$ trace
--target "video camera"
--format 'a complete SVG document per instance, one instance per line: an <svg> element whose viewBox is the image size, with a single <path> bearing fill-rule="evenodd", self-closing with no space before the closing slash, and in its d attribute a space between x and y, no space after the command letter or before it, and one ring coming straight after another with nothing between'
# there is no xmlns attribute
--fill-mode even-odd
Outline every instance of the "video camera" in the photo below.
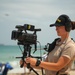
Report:
<svg viewBox="0 0 75 75"><path fill-rule="evenodd" d="M14 40L18 40L18 44L23 44L21 45L28 44L36 44L37 40L37 39L36 31L41 31L41 29L35 29L35 26L33 25L28 24L24 24L24 26L18 25L15 27L19 30L13 30L12 32L11 39ZM32 33L27 33L27 29L29 31L34 31L33 35Z"/></svg>
<svg viewBox="0 0 75 75"><path fill-rule="evenodd" d="M15 29L16 27L17 29L18 30L13 30L11 35L11 39L14 40L18 40L18 45L23 45L24 47L24 51L22 52L23 56L21 57L15 57L18 58L22 58L23 62L23 64L19 66L22 67L23 67L24 63L26 63L24 59L27 57L32 57L30 56L34 57L34 56L31 55L31 47L32 49L31 45L33 44L35 47L34 51L35 49L34 53L37 49L37 37L36 33L37 31L41 31L41 29L35 29L35 26L33 25L27 24L22 25L24 26L20 25L16 25ZM27 68L31 68L29 69L32 70L38 75L40 75L29 65L31 64L27 64ZM33 33L28 33L28 31L33 31ZM36 57L37 58L42 58L40 57ZM22 50L21 49L21 51L22 51Z"/></svg>

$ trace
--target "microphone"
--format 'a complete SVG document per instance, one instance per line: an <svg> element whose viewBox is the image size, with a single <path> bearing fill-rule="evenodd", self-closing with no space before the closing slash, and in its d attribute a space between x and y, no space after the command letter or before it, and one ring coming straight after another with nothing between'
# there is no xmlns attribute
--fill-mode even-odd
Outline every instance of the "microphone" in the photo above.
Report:
<svg viewBox="0 0 75 75"><path fill-rule="evenodd" d="M22 26L23 25L18 25L14 28L16 28L20 30L24 30L35 31L41 31L41 29L35 29L35 26L30 24L25 24Z"/></svg>
<svg viewBox="0 0 75 75"><path fill-rule="evenodd" d="M24 24L24 28L25 30L36 31L41 31L41 29L35 29L35 26L33 25L28 24Z"/></svg>
<svg viewBox="0 0 75 75"><path fill-rule="evenodd" d="M34 31L41 31L41 29L34 29Z"/></svg>

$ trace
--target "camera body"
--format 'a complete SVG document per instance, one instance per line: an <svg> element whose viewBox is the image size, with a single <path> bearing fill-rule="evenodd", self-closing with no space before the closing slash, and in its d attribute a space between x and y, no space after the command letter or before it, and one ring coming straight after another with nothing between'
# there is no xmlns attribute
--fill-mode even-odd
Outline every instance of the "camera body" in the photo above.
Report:
<svg viewBox="0 0 75 75"><path fill-rule="evenodd" d="M37 36L36 34L25 33L21 31L17 31L13 30L12 32L12 36L11 39L18 40L18 43L21 44L27 43L32 44L36 44Z"/></svg>
<svg viewBox="0 0 75 75"><path fill-rule="evenodd" d="M18 25L14 28L17 28L17 30L13 30L11 35L11 39L14 40L18 40L18 44L23 44L21 45L28 44L36 44L37 40L36 30L37 31L41 31L41 29L35 29L35 26L34 25L24 24L24 26ZM29 31L33 31L33 33L27 33L27 29Z"/></svg>

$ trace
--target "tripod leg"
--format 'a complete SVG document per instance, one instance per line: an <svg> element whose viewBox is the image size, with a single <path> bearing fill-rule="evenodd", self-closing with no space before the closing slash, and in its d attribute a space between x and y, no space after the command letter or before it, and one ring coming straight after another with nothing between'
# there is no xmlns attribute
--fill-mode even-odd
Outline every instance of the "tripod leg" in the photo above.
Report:
<svg viewBox="0 0 75 75"><path fill-rule="evenodd" d="M31 67L30 66L31 71L32 69L34 73L35 71L36 75L40 75Z"/></svg>
<svg viewBox="0 0 75 75"><path fill-rule="evenodd" d="M36 73L36 75L40 75L30 66L30 63L28 63L27 66L28 70L29 68L31 72L31 70Z"/></svg>

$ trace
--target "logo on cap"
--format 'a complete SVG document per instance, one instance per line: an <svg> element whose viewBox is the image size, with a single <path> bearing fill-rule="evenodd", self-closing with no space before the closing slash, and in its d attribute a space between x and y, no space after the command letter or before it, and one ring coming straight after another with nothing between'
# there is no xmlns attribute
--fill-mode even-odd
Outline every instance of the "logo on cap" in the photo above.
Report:
<svg viewBox="0 0 75 75"><path fill-rule="evenodd" d="M61 22L61 20L59 19L57 19L57 22Z"/></svg>

